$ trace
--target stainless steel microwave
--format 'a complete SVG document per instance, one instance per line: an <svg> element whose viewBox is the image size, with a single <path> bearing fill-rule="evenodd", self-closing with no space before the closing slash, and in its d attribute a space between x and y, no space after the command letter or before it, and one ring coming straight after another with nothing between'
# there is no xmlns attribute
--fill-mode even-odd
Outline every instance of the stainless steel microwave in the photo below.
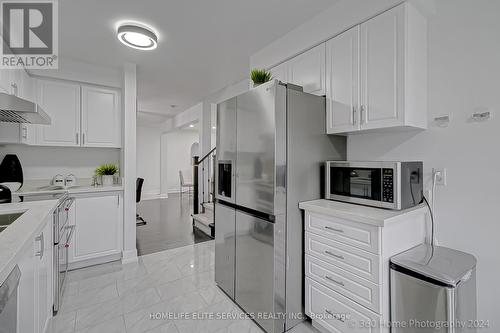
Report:
<svg viewBox="0 0 500 333"><path fill-rule="evenodd" d="M325 166L325 198L327 199L384 208L398 210L406 209L417 205L421 203L423 199L423 162L417 162L343 161L326 161Z"/></svg>

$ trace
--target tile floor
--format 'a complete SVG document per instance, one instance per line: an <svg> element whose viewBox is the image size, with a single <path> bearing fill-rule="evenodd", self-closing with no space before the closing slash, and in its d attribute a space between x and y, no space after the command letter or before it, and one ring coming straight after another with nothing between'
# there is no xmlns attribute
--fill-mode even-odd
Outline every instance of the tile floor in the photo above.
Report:
<svg viewBox="0 0 500 333"><path fill-rule="evenodd" d="M263 331L249 319L233 319L229 320L211 319L198 320L178 318L150 318L151 314L184 313L227 313L237 317L244 314L229 298L216 287L214 280L214 241L201 243L141 256L137 263L123 265L117 262L72 271L68 273L64 295L60 312L50 322L49 333L82 332L91 333L118 333L161 332L165 333L212 332L258 333ZM309 333L316 332L309 323L304 323L289 331L295 333Z"/></svg>

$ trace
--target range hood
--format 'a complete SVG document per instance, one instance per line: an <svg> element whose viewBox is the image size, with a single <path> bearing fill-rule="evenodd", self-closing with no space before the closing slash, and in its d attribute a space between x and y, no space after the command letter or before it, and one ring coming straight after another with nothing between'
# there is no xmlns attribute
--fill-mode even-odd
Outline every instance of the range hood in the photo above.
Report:
<svg viewBox="0 0 500 333"><path fill-rule="evenodd" d="M0 92L0 122L20 123L43 124L50 125L51 121L50 116L37 104L10 94Z"/></svg>

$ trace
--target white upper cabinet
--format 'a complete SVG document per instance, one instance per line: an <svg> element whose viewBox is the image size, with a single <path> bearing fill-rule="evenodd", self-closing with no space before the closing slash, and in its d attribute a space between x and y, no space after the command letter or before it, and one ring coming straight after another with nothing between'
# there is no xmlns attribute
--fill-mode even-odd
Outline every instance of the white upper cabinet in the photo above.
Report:
<svg viewBox="0 0 500 333"><path fill-rule="evenodd" d="M404 3L385 12L341 34L327 42L327 133L351 133L361 130L401 127L427 128L427 60L426 19L410 4Z"/></svg>
<svg viewBox="0 0 500 333"><path fill-rule="evenodd" d="M61 81L51 80L37 80L37 96L38 102L44 110L51 118L51 125L39 126L39 136L38 144L48 146L80 146L81 137L80 126L80 85Z"/></svg>
<svg viewBox="0 0 500 333"><path fill-rule="evenodd" d="M121 147L121 116L120 97L119 93L115 90L91 86L82 86L82 108L81 112L82 128L82 146L91 147Z"/></svg>
<svg viewBox="0 0 500 333"><path fill-rule="evenodd" d="M11 71L13 70L4 69L0 69L0 92L5 93L10 93L11 89Z"/></svg>
<svg viewBox="0 0 500 333"><path fill-rule="evenodd" d="M358 130L359 128L359 25L326 42L326 71L327 75L326 90L327 115L326 124L328 133L348 132Z"/></svg>
<svg viewBox="0 0 500 333"><path fill-rule="evenodd" d="M291 83L303 87L304 92L306 92L318 95L325 95L325 44L323 43L293 58L270 69L273 77L285 83Z"/></svg>
<svg viewBox="0 0 500 333"><path fill-rule="evenodd" d="M273 79L277 79L287 84L289 76L288 70L290 68L288 67L288 63L285 62L278 65L270 69L271 74Z"/></svg>
<svg viewBox="0 0 500 333"><path fill-rule="evenodd" d="M325 95L325 44L323 43L295 57L288 61L289 67L289 75L288 82L301 86L305 92L306 92L318 95Z"/></svg>

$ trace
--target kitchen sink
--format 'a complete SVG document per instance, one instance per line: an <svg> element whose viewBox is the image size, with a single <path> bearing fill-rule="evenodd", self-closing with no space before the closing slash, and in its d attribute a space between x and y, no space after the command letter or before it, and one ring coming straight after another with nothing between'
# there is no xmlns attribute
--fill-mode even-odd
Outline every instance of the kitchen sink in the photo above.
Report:
<svg viewBox="0 0 500 333"><path fill-rule="evenodd" d="M1 232L6 229L9 225L16 221L18 218L24 214L24 212L17 212L19 213L0 214L0 232Z"/></svg>

